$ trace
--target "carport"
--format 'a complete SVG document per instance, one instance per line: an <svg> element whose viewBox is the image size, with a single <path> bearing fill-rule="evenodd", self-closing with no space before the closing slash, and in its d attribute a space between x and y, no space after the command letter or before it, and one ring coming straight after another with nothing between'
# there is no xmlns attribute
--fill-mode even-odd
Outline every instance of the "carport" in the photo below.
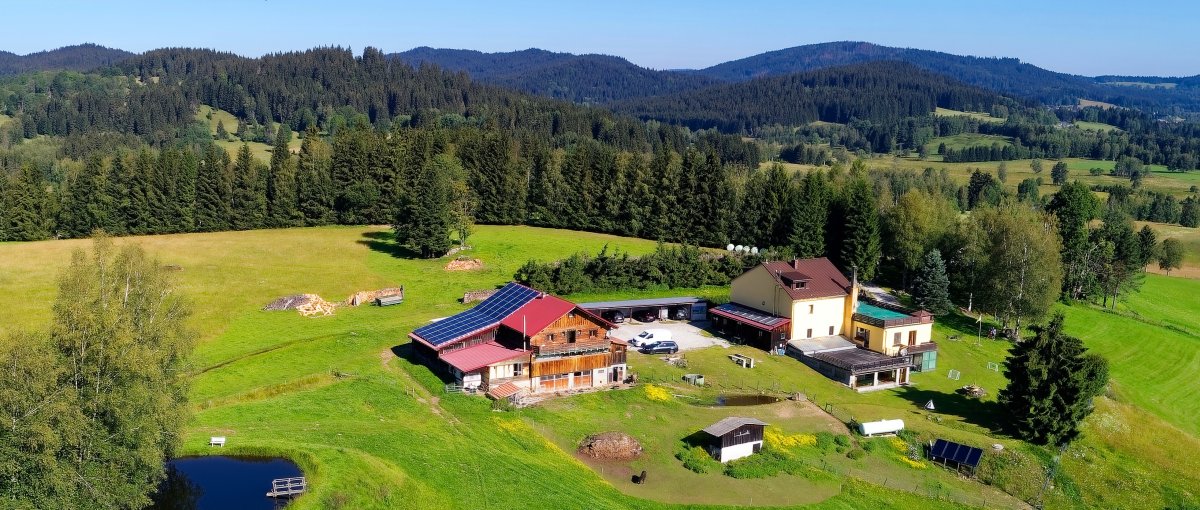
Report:
<svg viewBox="0 0 1200 510"><path fill-rule="evenodd" d="M684 308L689 311L689 321L706 320L708 308L706 300L696 297L668 297L666 298L659 298L582 303L578 306L584 309L600 315L606 312L618 311L630 319L636 311L650 310L655 312L656 316L659 320L670 318L670 310L678 308Z"/></svg>
<svg viewBox="0 0 1200 510"><path fill-rule="evenodd" d="M730 336L746 344L761 348L770 352L782 352L787 342L788 328L790 324L790 319L732 303L726 303L710 310L714 318L714 327L723 334Z"/></svg>

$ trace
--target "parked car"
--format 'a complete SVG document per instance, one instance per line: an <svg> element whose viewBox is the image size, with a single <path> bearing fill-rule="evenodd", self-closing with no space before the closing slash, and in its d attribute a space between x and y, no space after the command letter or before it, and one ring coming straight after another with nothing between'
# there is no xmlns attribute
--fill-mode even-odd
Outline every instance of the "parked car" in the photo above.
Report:
<svg viewBox="0 0 1200 510"><path fill-rule="evenodd" d="M673 341L667 340L648 345L639 350L644 354L673 354L679 351L678 345Z"/></svg>
<svg viewBox="0 0 1200 510"><path fill-rule="evenodd" d="M658 319L658 314L657 310L651 310L645 310L635 311L633 315L634 319L641 322L653 322Z"/></svg>
<svg viewBox="0 0 1200 510"><path fill-rule="evenodd" d="M690 319L690 308L686 307L677 307L670 310L670 318L677 321L684 321Z"/></svg>
<svg viewBox="0 0 1200 510"><path fill-rule="evenodd" d="M601 317L613 323L625 323L625 316L622 312L614 310L610 310L602 313Z"/></svg>
<svg viewBox="0 0 1200 510"><path fill-rule="evenodd" d="M647 329L639 334L629 341L630 345L636 347L643 347L664 341L668 341L672 339L672 335L670 331L665 329Z"/></svg>

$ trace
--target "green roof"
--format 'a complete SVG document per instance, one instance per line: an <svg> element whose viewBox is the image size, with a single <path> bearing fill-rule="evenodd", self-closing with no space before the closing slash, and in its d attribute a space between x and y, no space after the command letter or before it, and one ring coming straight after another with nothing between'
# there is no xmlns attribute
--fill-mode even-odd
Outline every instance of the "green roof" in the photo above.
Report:
<svg viewBox="0 0 1200 510"><path fill-rule="evenodd" d="M887 309L866 303L859 302L856 312L880 320L888 320L911 317L907 314Z"/></svg>

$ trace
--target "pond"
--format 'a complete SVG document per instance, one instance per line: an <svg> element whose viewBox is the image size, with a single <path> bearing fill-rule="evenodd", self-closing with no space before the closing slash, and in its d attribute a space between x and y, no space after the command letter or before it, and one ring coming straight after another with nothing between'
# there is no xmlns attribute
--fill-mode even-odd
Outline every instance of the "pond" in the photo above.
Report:
<svg viewBox="0 0 1200 510"><path fill-rule="evenodd" d="M277 458L215 456L186 457L173 460L167 463L167 478L160 484L157 492L152 497L151 510L216 510L220 509L271 510L283 507L289 500L268 498L265 494L270 490L272 479L302 476L301 470L289 460Z"/></svg>
<svg viewBox="0 0 1200 510"><path fill-rule="evenodd" d="M776 403L784 399L770 395L752 394L738 394L734 395L718 395L715 405L720 406L750 406Z"/></svg>

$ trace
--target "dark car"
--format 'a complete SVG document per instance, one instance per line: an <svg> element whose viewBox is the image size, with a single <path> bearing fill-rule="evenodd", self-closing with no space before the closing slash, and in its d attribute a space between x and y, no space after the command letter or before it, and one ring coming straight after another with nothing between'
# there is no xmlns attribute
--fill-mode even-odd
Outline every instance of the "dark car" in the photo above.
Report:
<svg viewBox="0 0 1200 510"><path fill-rule="evenodd" d="M637 321L646 323L647 322L654 322L658 317L657 310L642 310L634 312L633 317Z"/></svg>
<svg viewBox="0 0 1200 510"><path fill-rule="evenodd" d="M670 312L670 316L673 320L680 321L688 320L690 317L690 309L686 307L675 307Z"/></svg>
<svg viewBox="0 0 1200 510"><path fill-rule="evenodd" d="M645 346L640 349L640 352L644 354L673 354L678 352L679 350L677 343L673 341L663 341Z"/></svg>
<svg viewBox="0 0 1200 510"><path fill-rule="evenodd" d="M606 311L601 314L601 317L613 323L625 323L625 316L622 312L614 310L609 310L611 311Z"/></svg>

